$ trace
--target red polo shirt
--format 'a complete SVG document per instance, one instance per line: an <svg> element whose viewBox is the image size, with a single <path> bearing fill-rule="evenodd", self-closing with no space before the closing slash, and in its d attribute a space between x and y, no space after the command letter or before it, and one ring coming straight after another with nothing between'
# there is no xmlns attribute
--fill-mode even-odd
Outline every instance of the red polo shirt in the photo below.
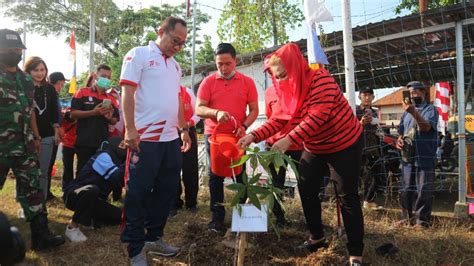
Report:
<svg viewBox="0 0 474 266"><path fill-rule="evenodd" d="M258 93L254 81L250 78L235 70L235 74L229 81L219 76L217 72L205 78L200 85L197 96L200 99L208 102L208 107L214 109L225 111L234 117L240 125L244 122L247 116L247 104L258 101ZM205 129L204 134L225 133L232 133L235 129L234 123L227 123L219 126L216 132L214 132L217 122L215 118L205 120Z"/></svg>

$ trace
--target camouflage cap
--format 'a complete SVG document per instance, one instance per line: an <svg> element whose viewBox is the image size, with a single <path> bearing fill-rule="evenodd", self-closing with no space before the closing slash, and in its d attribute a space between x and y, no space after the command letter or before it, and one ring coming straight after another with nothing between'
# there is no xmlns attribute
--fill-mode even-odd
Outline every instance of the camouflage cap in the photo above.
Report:
<svg viewBox="0 0 474 266"><path fill-rule="evenodd" d="M22 42L22 41L18 32L8 29L0 29L0 48L5 49L13 48L17 48L26 49L26 48Z"/></svg>

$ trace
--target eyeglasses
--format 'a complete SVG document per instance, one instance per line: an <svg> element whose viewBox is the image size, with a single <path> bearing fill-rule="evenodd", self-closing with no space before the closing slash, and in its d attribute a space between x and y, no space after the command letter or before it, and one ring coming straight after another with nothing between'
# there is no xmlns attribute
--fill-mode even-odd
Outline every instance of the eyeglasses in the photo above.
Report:
<svg viewBox="0 0 474 266"><path fill-rule="evenodd" d="M171 41L173 45L173 46L177 46L181 47L185 45L186 41L182 41L177 37L172 35L171 33L167 32L166 34L171 37Z"/></svg>

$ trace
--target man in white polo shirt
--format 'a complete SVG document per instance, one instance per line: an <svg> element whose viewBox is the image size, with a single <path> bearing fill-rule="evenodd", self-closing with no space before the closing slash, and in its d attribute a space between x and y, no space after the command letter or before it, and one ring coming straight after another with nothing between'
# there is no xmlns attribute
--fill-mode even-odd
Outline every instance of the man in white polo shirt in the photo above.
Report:
<svg viewBox="0 0 474 266"><path fill-rule="evenodd" d="M182 151L187 151L190 146L190 140L183 114L182 104L179 98L179 84L181 76L181 68L172 56L179 51L185 43L187 32L186 22L180 18L168 17L163 22L157 32L158 38L156 42L151 41L148 46L135 47L126 54L123 63L120 84L122 88L122 104L125 126L125 140L127 145L135 154L138 161L132 160L124 205L125 227L122 233L121 240L129 244L128 251L132 265L147 265L146 254L151 253L164 256L175 256L180 249L168 245L162 240L163 232L170 209L176 197L182 164ZM180 147L179 131L184 144Z"/></svg>

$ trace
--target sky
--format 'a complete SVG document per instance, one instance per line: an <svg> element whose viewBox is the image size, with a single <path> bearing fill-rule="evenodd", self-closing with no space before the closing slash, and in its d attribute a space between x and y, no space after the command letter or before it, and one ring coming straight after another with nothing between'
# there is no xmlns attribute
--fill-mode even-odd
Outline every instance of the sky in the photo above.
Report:
<svg viewBox="0 0 474 266"><path fill-rule="evenodd" d="M43 58L47 64L50 72L59 71L63 72L66 78L70 78L72 74L72 63L69 53L69 46L65 41L68 35L53 36L43 36L27 31L26 41L26 57L31 56L39 56ZM396 17L394 10L401 0L351 0L351 23L353 27ZM211 20L207 24L202 27L201 35L211 32L216 32L218 21L221 11L228 0L197 0L198 8L211 16ZM334 18L334 21L321 23L326 33L342 29L341 6L341 0L326 0L325 4ZM129 5L136 9L145 8L153 4L158 5L166 3L173 5L179 4L185 2L185 0L113 0L120 8L124 8ZM77 56L77 74L87 71L89 62L88 58L89 44L84 45L79 45L76 52ZM305 25L303 27L288 31L290 41L295 41L306 38L307 33ZM5 28L18 29L22 27L22 23L15 22L10 18L6 17L2 14L0 20L0 27ZM216 46L220 41L215 33L212 37L213 46ZM302 0L289 0L302 6ZM5 10L0 8L0 12L3 13ZM402 15L407 14L406 10Z"/></svg>

